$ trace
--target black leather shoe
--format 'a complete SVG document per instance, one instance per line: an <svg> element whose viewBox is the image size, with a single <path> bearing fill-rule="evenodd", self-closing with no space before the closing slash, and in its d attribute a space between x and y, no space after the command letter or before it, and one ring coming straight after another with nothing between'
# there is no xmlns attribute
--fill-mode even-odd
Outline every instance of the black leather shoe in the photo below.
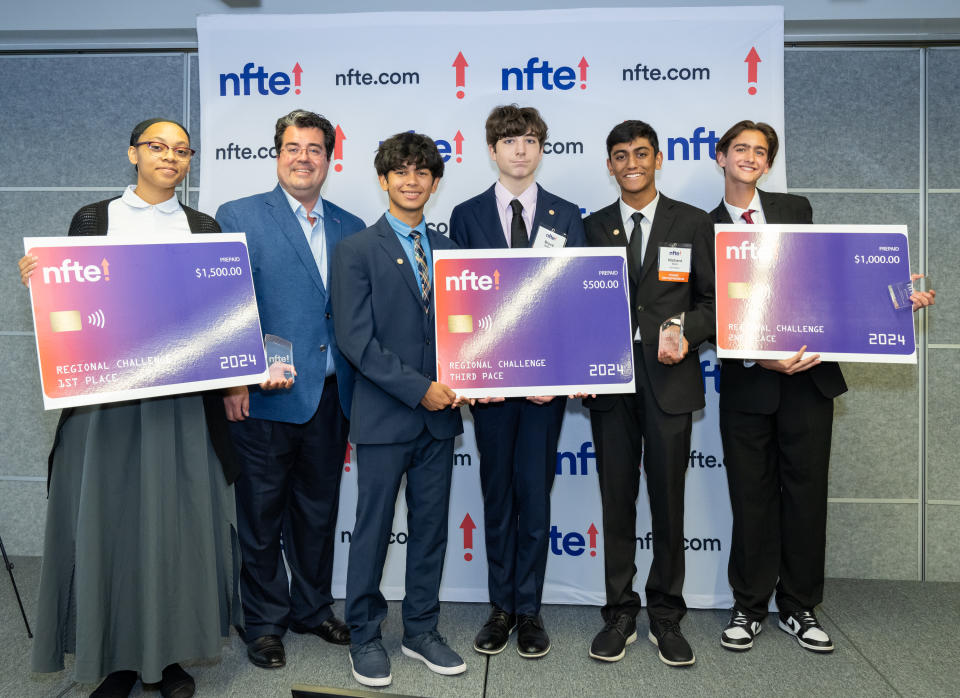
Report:
<svg viewBox="0 0 960 698"><path fill-rule="evenodd" d="M99 686L90 694L90 698L127 698L138 679L138 675L136 671L121 671L113 672L106 676Z"/></svg>
<svg viewBox="0 0 960 698"><path fill-rule="evenodd" d="M313 634L330 643L340 645L350 645L350 635L349 626L343 621L333 616L331 616L319 625L314 627L309 627L291 624L290 629L294 632L302 634Z"/></svg>
<svg viewBox="0 0 960 698"><path fill-rule="evenodd" d="M271 669L285 667L285 652L281 638L276 635L264 635L253 640L247 646L248 657L252 664L260 668Z"/></svg>
<svg viewBox="0 0 960 698"><path fill-rule="evenodd" d="M661 619L651 619L648 637L650 641L658 647L658 653L661 661L671 666L688 666L694 664L695 658L692 649L682 634L679 624L669 620Z"/></svg>
<svg viewBox="0 0 960 698"><path fill-rule="evenodd" d="M545 630L540 616L524 615L519 615L517 624L518 630L518 653L525 658L541 658L549 652L551 645L549 637Z"/></svg>
<svg viewBox="0 0 960 698"><path fill-rule="evenodd" d="M628 614L622 613L607 621L604 627L595 637L590 647L589 656L595 659L608 662L615 662L621 660L625 655L625 646L631 644L637 640L635 619Z"/></svg>
<svg viewBox="0 0 960 698"><path fill-rule="evenodd" d="M510 635L516 627L517 621L515 614L509 614L498 607L494 606L488 618L476 636L473 648L480 653L491 655L500 653L506 646Z"/></svg>
<svg viewBox="0 0 960 698"><path fill-rule="evenodd" d="M179 664L174 663L163 669L160 687L160 693L163 698L191 698L195 693L196 688L194 680Z"/></svg>

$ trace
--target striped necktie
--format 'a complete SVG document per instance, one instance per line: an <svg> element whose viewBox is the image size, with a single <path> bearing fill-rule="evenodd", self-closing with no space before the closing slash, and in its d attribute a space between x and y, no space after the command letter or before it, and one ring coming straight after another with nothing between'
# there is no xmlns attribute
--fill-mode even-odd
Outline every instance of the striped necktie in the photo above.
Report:
<svg viewBox="0 0 960 698"><path fill-rule="evenodd" d="M429 314L431 285L427 267L427 263L425 253L420 241L421 233L417 231L411 231L410 235L413 241L414 249L414 255L421 291L421 300L426 314Z"/></svg>

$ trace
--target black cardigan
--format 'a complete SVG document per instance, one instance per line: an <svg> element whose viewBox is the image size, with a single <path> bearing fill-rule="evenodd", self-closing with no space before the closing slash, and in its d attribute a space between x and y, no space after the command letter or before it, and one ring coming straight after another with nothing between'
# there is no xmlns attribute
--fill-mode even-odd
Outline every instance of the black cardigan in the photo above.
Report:
<svg viewBox="0 0 960 698"><path fill-rule="evenodd" d="M206 421L212 444L220 462L227 482L232 485L240 474L240 467L235 457L220 391L207 391L202 393ZM69 227L68 236L85 236L106 235L108 224L108 204L119 196L82 207L74 216ZM220 233L220 227L213 218L203 213L181 204L192 233ZM72 413L74 408L66 408L61 413L48 459L48 489L52 472L54 452L59 444L62 426Z"/></svg>

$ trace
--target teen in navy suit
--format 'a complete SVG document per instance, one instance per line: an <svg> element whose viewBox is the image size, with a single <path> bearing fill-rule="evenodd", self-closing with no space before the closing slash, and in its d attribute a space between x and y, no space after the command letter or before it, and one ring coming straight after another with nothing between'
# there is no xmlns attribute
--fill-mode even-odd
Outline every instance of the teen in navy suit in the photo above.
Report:
<svg viewBox="0 0 960 698"><path fill-rule="evenodd" d="M548 550L550 523L550 495L555 474L557 445L566 401L566 397L533 396L475 405L472 410L480 459L491 614L475 639L474 650L488 655L503 651L514 626L518 626L518 653L527 658L543 657L550 649L550 641L539 616ZM491 157L497 164L500 174L498 182L482 193L454 207L450 221L451 239L465 249L533 247L550 233L560 234L568 247L586 245L579 207L544 190L534 181L548 129L536 109L513 105L494 108L486 123L486 136Z"/></svg>
<svg viewBox="0 0 960 698"><path fill-rule="evenodd" d="M402 653L424 662L434 672L446 675L463 673L467 665L438 635L439 590L447 540L448 509L455 436L463 432L458 399L451 389L437 381L432 264L432 250L456 247L446 237L426 229L423 210L443 174L443 161L432 139L420 134L402 133L381 142L374 160L380 183L389 198L389 211L372 226L342 242L336 250L332 284L337 342L356 370L350 438L357 446L357 512L350 545L346 592L346 615L351 634L350 662L355 679L367 686L387 686L391 681L390 661L381 642L381 624L388 610L380 585L401 479L406 476L407 527L406 566Z"/></svg>
<svg viewBox="0 0 960 698"><path fill-rule="evenodd" d="M312 112L294 111L278 120L275 135L279 184L274 190L223 204L215 215L223 231L246 232L262 331L291 340L296 377L293 381L268 382L263 387L231 389L224 400L234 444L244 472L237 482L238 531L243 557L241 586L248 656L254 665L274 669L286 663L281 637L287 629L313 633L337 645L350 642L347 626L332 615L331 583L334 539L352 386L352 369L339 353L335 339L328 288L330 259L336 243L365 226L359 218L320 198L336 133L328 120ZM283 557L290 569L289 585Z"/></svg>
<svg viewBox="0 0 960 698"><path fill-rule="evenodd" d="M730 650L749 650L762 627L771 594L776 593L780 628L796 637L801 646L813 652L832 652L834 645L814 614L814 607L822 601L825 555L828 471L832 429L833 399L848 390L837 362L820 362L818 354L807 354L805 346L789 359L723 360L720 393L720 425L733 517L728 577L735 601L731 619L721 636L721 645ZM777 134L769 124L742 120L730 128L719 140L715 158L724 171L725 195L711 216L715 223L813 223L810 202L802 196L762 192L756 185L773 163L779 146ZM914 310L934 303L935 291L913 293Z"/></svg>

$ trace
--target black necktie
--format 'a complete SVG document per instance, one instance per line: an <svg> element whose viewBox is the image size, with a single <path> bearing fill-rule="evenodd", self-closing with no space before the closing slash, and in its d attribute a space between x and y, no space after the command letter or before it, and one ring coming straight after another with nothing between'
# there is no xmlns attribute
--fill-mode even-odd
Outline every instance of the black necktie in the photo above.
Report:
<svg viewBox="0 0 960 698"><path fill-rule="evenodd" d="M509 203L513 211L513 216L511 224L511 248L527 248L529 243L528 233L522 217L523 206L518 199L514 199Z"/></svg>
<svg viewBox="0 0 960 698"><path fill-rule="evenodd" d="M639 212L635 212L631 217L634 222L634 226L630 238L628 245L629 253L635 269L638 273L642 267L643 259L643 232L641 226L641 222L643 218L643 214Z"/></svg>

